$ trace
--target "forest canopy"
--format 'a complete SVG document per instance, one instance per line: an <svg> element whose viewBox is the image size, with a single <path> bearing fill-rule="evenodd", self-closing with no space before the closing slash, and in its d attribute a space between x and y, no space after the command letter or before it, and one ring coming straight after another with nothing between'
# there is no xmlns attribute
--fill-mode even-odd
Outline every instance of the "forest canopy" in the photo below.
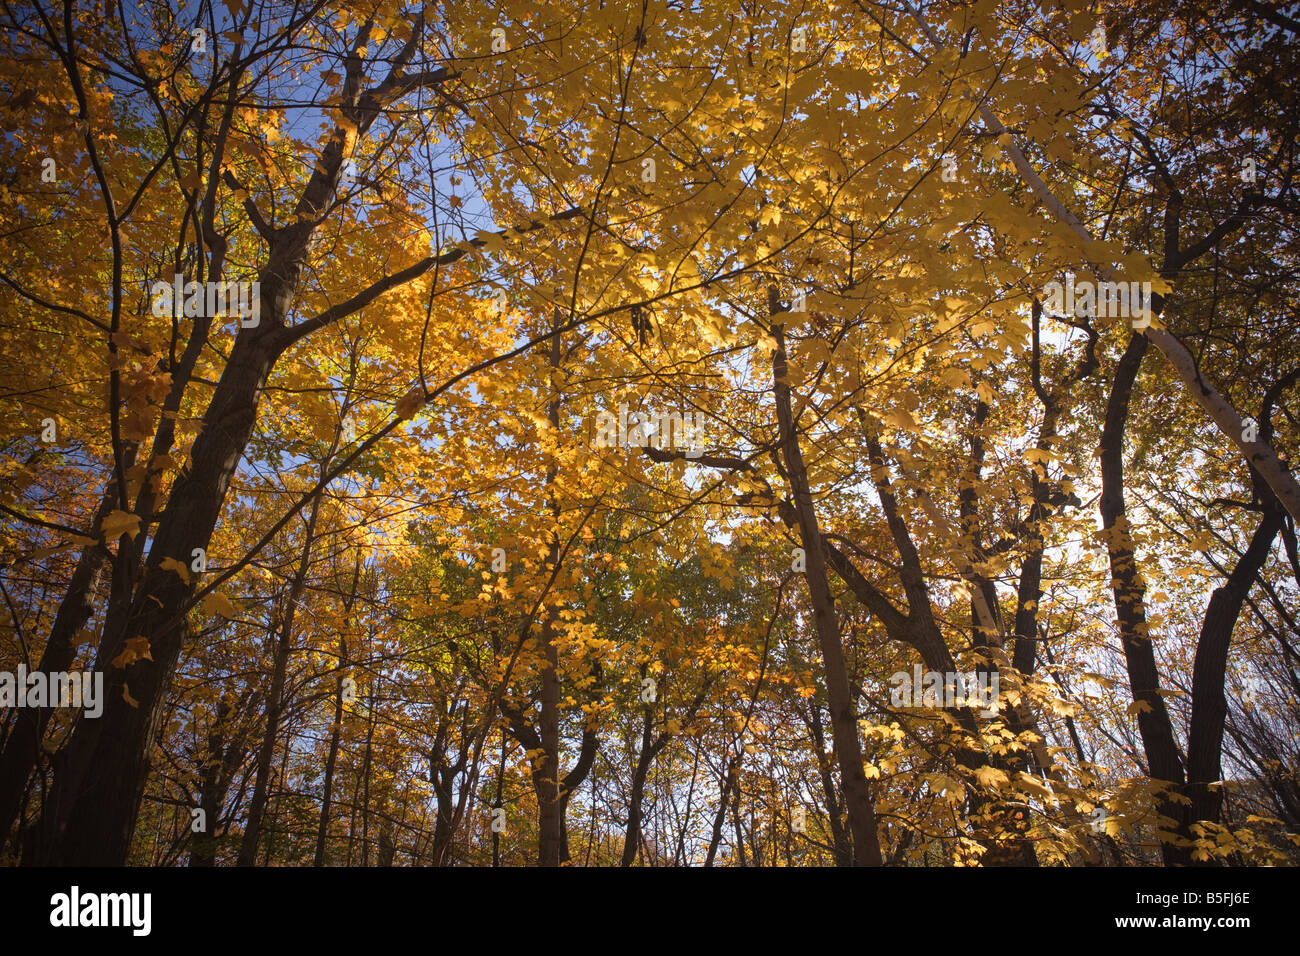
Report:
<svg viewBox="0 0 1300 956"><path fill-rule="evenodd" d="M1300 5L1238 0L850 0L641 0L85 2L29 0L0 8L0 857L9 865L302 866L871 866L1294 865L1300 857L1300 515L1299 190Z"/></svg>

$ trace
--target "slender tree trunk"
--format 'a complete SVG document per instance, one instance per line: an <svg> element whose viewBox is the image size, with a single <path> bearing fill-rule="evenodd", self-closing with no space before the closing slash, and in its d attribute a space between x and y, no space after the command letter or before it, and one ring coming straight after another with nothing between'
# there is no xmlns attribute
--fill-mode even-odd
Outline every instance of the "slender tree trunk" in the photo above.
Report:
<svg viewBox="0 0 1300 956"><path fill-rule="evenodd" d="M815 748L819 774L827 807L828 818L837 866L850 866L852 861L851 847L841 819L841 811L831 765L826 754L824 730L821 718L820 705L814 697L810 702L808 723Z"/></svg>
<svg viewBox="0 0 1300 956"><path fill-rule="evenodd" d="M372 678L369 696L369 721L363 760L362 777L361 817L362 823L362 866L368 867L370 851L369 830L370 791L373 739L376 722L376 683Z"/></svg>
<svg viewBox="0 0 1300 956"><path fill-rule="evenodd" d="M343 713L343 700L344 678L347 655L346 636L339 635L339 669L336 681L334 707L329 746L322 784L323 794L313 865L319 867L324 865L327 838L332 802L333 781L340 742Z"/></svg>
<svg viewBox="0 0 1300 956"><path fill-rule="evenodd" d="M743 868L747 865L744 835L741 828L739 807L741 795L738 781L734 788L735 793L731 805L731 812L733 832L735 843L735 851L736 865Z"/></svg>
<svg viewBox="0 0 1300 956"><path fill-rule="evenodd" d="M538 727L542 750L539 772L536 778L539 809L539 845L538 866L561 866L563 854L563 815L561 803L560 760L560 709L561 693L558 652L555 640L554 608L546 608L541 627L543 662ZM547 466L546 481L548 509L553 519L558 520L561 511L554 487L558 472L555 463ZM549 345L549 364L554 371L560 367L562 358L560 335L551 337ZM559 434L560 414L560 401L557 393L548 404L548 419L555 434ZM553 568L560 561L560 544L558 532L552 532L548 567ZM553 317L553 327L559 326L558 310Z"/></svg>
<svg viewBox="0 0 1300 956"><path fill-rule="evenodd" d="M435 779L433 784L437 802L437 809L433 842L431 853L431 866L444 866L453 833L452 818L453 796L450 775L445 773L442 767L434 770Z"/></svg>
<svg viewBox="0 0 1300 956"><path fill-rule="evenodd" d="M561 862L562 834L559 775L560 729L559 724L560 684L558 672L558 654L549 612L541 627L542 647L545 656L541 678L542 684L539 712L539 734L543 751L539 758L539 771L536 778L539 813L539 866L559 866ZM552 551L553 559L558 559L554 545Z"/></svg>
<svg viewBox="0 0 1300 956"><path fill-rule="evenodd" d="M1133 387L1142 360L1148 348L1148 338L1135 333L1117 365L1101 440L1102 490L1100 508L1111 570L1115 606L1133 699L1139 704L1137 719L1151 777L1177 791L1183 789L1185 776L1170 717L1163 700L1154 652L1147 630L1144 603L1145 588L1138 578L1133 542L1129 533L1124 498L1123 459L1124 435ZM1186 833L1186 811L1167 797L1158 802L1160 812L1174 821L1175 831ZM1160 847L1166 864L1186 863L1190 859L1186 850L1163 840Z"/></svg>
<svg viewBox="0 0 1300 956"><path fill-rule="evenodd" d="M1262 568L1273 542L1284 524L1281 509L1266 488L1266 512L1249 545L1224 584L1213 592L1202 625L1193 667L1192 713L1189 730L1187 787L1186 794L1192 802L1187 814L1190 822L1205 821L1219 823L1223 797L1222 788L1211 786L1220 779L1222 744L1227 708L1224 687L1228 653L1235 624L1256 576Z"/></svg>
<svg viewBox="0 0 1300 956"><path fill-rule="evenodd" d="M819 529L792 412L783 329L775 324L773 331L778 344L773 359L775 396L784 459L794 498L806 564L806 573L817 632L821 644L831 720L833 747L840 766L841 780L853 841L854 865L880 866L882 862L874 812L864 770L848 676L827 576Z"/></svg>
<svg viewBox="0 0 1300 956"><path fill-rule="evenodd" d="M216 844L215 829L225 790L222 772L226 756L225 723L230 713L228 700L221 699L207 737L207 746L204 764L200 775L199 802L204 816L205 828L203 832L194 835L189 862L191 868L209 868L214 865Z"/></svg>
<svg viewBox="0 0 1300 956"><path fill-rule="evenodd" d="M306 522L302 552L288 592L287 603L276 644L271 683L268 699L266 725L258 756L254 791L238 857L238 866L251 866L255 863L258 840L265 811L271 769L275 745L280 729L280 718L284 708L283 694L288 662L293 650L293 628L298 604L301 599L309 570L321 497L317 495L312 501Z"/></svg>
<svg viewBox="0 0 1300 956"><path fill-rule="evenodd" d="M627 867L632 865L635 861L641 836L641 822L645 783L649 771L657 752L651 739L652 717L647 707L644 718L641 745L632 780L628 814L623 851L619 866Z"/></svg>
<svg viewBox="0 0 1300 956"><path fill-rule="evenodd" d="M323 781L322 805L313 864L318 867L324 865L327 836L332 805L333 783L341 737L343 710L343 693L348 657L346 634L340 633L338 644L338 655L334 707L334 717L331 727L330 741ZM352 580L348 596L342 600L343 618L348 621L357 596L361 562L361 553L359 548L355 554Z"/></svg>
<svg viewBox="0 0 1300 956"><path fill-rule="evenodd" d="M271 681L267 697L268 701L266 719L256 759L254 788L238 855L238 866L246 867L255 865L258 846L268 793L276 740L280 729L279 719L282 709L282 698L288 659L292 648L289 628L281 621L274 649Z"/></svg>
<svg viewBox="0 0 1300 956"><path fill-rule="evenodd" d="M742 754L737 754L730 757L725 771L721 789L718 807L713 820L709 845L704 863L704 867L712 867L720 844L731 793L738 781L738 772Z"/></svg>

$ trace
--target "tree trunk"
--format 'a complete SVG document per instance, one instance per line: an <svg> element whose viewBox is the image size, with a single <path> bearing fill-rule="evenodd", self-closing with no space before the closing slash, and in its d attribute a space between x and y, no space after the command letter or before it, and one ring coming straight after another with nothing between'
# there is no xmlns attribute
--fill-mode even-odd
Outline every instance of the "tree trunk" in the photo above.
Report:
<svg viewBox="0 0 1300 956"><path fill-rule="evenodd" d="M1111 570L1114 601L1133 699L1138 705L1137 721L1148 763L1148 773L1154 780L1166 782L1174 791L1182 789L1185 781L1183 767L1173 732L1171 720L1160 691L1157 664L1147 630L1144 605L1145 586L1139 581L1132 539L1129 534L1124 497L1123 460L1124 435L1133 386L1149 340L1134 333L1116 369L1101 440L1102 490L1100 508ZM1185 832L1186 810L1167 798L1158 801L1159 812L1173 820L1176 831ZM1189 858L1186 850L1162 839L1161 850L1166 864L1186 863Z"/></svg>
<svg viewBox="0 0 1300 956"><path fill-rule="evenodd" d="M538 727L542 752L539 763L539 773L535 776L539 809L539 838L538 865L544 867L561 866L563 854L563 816L561 804L560 761L560 709L561 693L558 654L554 630L554 608L546 608L541 627L541 640L544 659L542 667ZM549 512L556 521L561 511L554 487L557 476L557 466L552 462L547 466L546 485ZM549 365L554 370L560 367L562 357L560 336L556 335L549 340ZM555 433L559 434L560 416L559 398L557 394L548 404L548 420ZM553 531L548 566L553 569L559 561L561 552L558 533ZM553 328L559 325L558 310L553 316Z"/></svg>
<svg viewBox="0 0 1300 956"><path fill-rule="evenodd" d="M200 775L199 802L204 815L205 831L194 836L189 862L191 868L209 868L214 865L216 845L215 828L225 790L222 772L226 757L225 722L230 713L228 700L223 699L219 702L213 723L209 730L204 764Z"/></svg>
<svg viewBox="0 0 1300 956"><path fill-rule="evenodd" d="M68 744L55 760L55 778L30 850L36 861L50 865L124 865L148 771L148 760L162 711L166 691L183 645L184 619L180 611L193 589L172 571L159 567L165 558L173 558L188 566L194 549L208 546L230 481L254 425L257 398L272 364L272 354L258 343L239 336L191 452L190 467L177 478L153 540L143 578L121 629L105 629L95 668L105 674L105 707L99 720L79 721ZM132 638L147 638L152 660L139 660L121 669L111 665ZM113 773L95 772L99 767L113 767ZM125 689L138 704L127 703ZM263 308L264 323L272 309Z"/></svg>
<svg viewBox="0 0 1300 956"><path fill-rule="evenodd" d="M109 552L101 541L83 548L57 612L37 669L44 673L67 671L75 658L78 634L94 612L96 590ZM0 754L0 850L4 847L9 833L19 814L27 784L36 765L41 746L53 709L44 707L19 709L12 729ZM103 519L113 507L115 496L114 485L110 483L91 525L91 534L96 535Z"/></svg>
<svg viewBox="0 0 1300 956"><path fill-rule="evenodd" d="M369 720L363 760L362 775L361 817L362 831L362 866L369 866L370 851L369 826L370 790L373 744L373 739L377 716L376 711L376 681L372 678L368 697L369 709Z"/></svg>
<svg viewBox="0 0 1300 956"><path fill-rule="evenodd" d="M721 789L718 808L715 814L712 826L710 842L704 863L704 867L712 867L720 844L731 792L737 784L738 778L738 771L742 755L738 753L730 758L725 772Z"/></svg>
<svg viewBox="0 0 1300 956"><path fill-rule="evenodd" d="M821 705L814 697L810 702L808 723L816 753L819 777L822 784L827 807L828 820L831 832L835 860L837 866L850 866L852 861L850 844L841 819L841 810L831 766L826 754L824 731L821 716Z"/></svg>
<svg viewBox="0 0 1300 956"><path fill-rule="evenodd" d="M270 689L268 697L266 725L258 756L254 791L238 857L238 866L251 866L255 863L258 840L266 805L270 774L276 740L280 729L280 717L284 708L283 694L288 661L293 649L293 628L298 603L301 599L309 570L321 495L317 495L312 501L306 522L301 556L288 592L287 603L275 651Z"/></svg>
<svg viewBox="0 0 1300 956"><path fill-rule="evenodd" d="M1219 823L1223 795L1222 788L1210 786L1220 779L1222 743L1227 710L1224 688L1228 653L1235 624L1256 576L1266 560L1273 541L1283 525L1282 513L1275 500L1266 493L1265 515L1255 532L1247 550L1239 560L1225 583L1213 592L1202 625L1193 667L1192 712L1189 731L1186 795L1192 800L1187 814L1189 822L1206 821Z"/></svg>
<svg viewBox="0 0 1300 956"><path fill-rule="evenodd" d="M536 781L539 810L539 838L538 865L545 867L561 865L562 833L559 776L560 729L559 724L560 682L558 672L558 654L549 612L541 627L542 646L545 657L541 678L542 684L539 711L539 735L542 749ZM553 545L553 558L557 556Z"/></svg>
<svg viewBox="0 0 1300 956"><path fill-rule="evenodd" d="M641 746L632 780L628 816L625 831L625 839L620 866L627 867L632 865L635 861L641 836L642 808L644 796L644 789L649 770L662 744L657 745L651 740L652 718L648 707L644 719ZM664 736L661 741L668 739Z"/></svg>
<svg viewBox="0 0 1300 956"><path fill-rule="evenodd" d="M340 634L339 645L338 677L336 681L334 711L329 746L322 784L322 803L313 865L319 867L324 865L326 845L332 802L333 778L335 772L340 741L343 712L343 694L345 667L347 658L346 637Z"/></svg>
<svg viewBox="0 0 1300 956"><path fill-rule="evenodd" d="M853 840L854 865L880 866L882 862L874 812L864 770L848 676L827 576L819 529L792 412L783 328L775 324L773 331L777 346L773 359L775 397L782 449L794 499L805 557L807 578L816 627L821 646L831 721L833 747L840 766L841 782Z"/></svg>
<svg viewBox="0 0 1300 956"><path fill-rule="evenodd" d="M152 540L143 576L122 626L105 629L95 669L105 672L106 705L99 720L79 721L68 744L55 760L55 780L24 858L49 865L124 865L148 773L148 760L161 717L165 695L178 661L185 631L183 609L195 586L160 565L168 557L188 566L195 548L207 549L231 481L254 428L261 391L278 357L304 333L285 326L313 232L334 198L348 143L365 135L379 114L378 101L368 100L365 108L349 104L351 130L336 126L295 205L291 222L276 232L266 263L258 273L260 325L239 330L191 450L189 464L176 478ZM151 658L118 669L111 664L134 637L147 639ZM222 129L228 129L236 100L233 88ZM137 703L128 703L123 692L127 690Z"/></svg>

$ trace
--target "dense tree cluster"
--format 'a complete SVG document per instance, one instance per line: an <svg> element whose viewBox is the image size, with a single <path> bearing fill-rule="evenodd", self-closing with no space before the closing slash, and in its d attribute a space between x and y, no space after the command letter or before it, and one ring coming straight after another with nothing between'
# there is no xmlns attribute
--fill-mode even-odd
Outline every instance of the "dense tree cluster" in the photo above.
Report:
<svg viewBox="0 0 1300 956"><path fill-rule="evenodd" d="M1295 4L1185 0L854 0L848 3L681 0L459 2L243 0L52 5L36 0L0 10L0 672L0 852L8 864L305 865L1029 865L1294 863L1300 855L1300 650L1298 270L1300 13ZM31 681L82 673L86 701Z"/></svg>

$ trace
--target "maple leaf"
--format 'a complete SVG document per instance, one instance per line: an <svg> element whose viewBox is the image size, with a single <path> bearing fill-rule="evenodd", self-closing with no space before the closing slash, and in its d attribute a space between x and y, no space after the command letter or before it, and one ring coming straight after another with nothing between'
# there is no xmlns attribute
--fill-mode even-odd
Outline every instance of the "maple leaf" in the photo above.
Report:
<svg viewBox="0 0 1300 956"><path fill-rule="evenodd" d="M210 614L218 614L229 619L234 619L238 614L238 610L230 599L220 592L214 590L203 599L202 606L204 612Z"/></svg>
<svg viewBox="0 0 1300 956"><path fill-rule="evenodd" d="M188 584L190 580L190 570L184 563L173 558L168 557L163 559L160 563L160 568L164 570L170 570L176 573L184 582Z"/></svg>
<svg viewBox="0 0 1300 956"><path fill-rule="evenodd" d="M994 789L1001 789L1009 785L1010 781L1006 773L994 767L986 765L978 768L974 772L974 776L979 785Z"/></svg>
<svg viewBox="0 0 1300 956"><path fill-rule="evenodd" d="M133 538L140 532L140 516L114 509L102 521L100 530L105 542L115 540L125 534Z"/></svg>
<svg viewBox="0 0 1300 956"><path fill-rule="evenodd" d="M150 642L148 638L143 636L138 636L127 639L125 648L112 660L112 666L116 668L126 667L139 660L153 660L150 651Z"/></svg>

